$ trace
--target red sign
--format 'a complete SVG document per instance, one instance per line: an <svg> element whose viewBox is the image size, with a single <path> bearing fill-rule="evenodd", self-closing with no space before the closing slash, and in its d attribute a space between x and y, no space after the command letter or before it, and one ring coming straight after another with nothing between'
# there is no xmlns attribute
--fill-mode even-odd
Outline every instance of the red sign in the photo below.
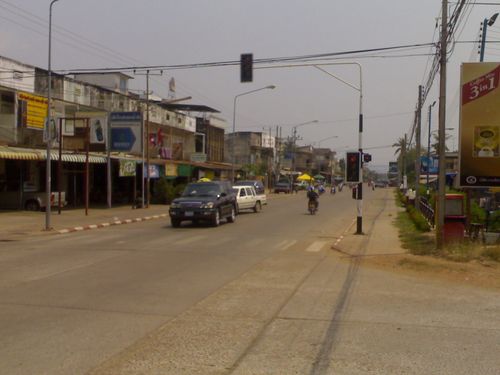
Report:
<svg viewBox="0 0 500 375"><path fill-rule="evenodd" d="M482 76L477 78L470 82L465 83L462 87L462 106L474 100L484 96L495 90L499 86L500 78L500 65L497 68L490 72Z"/></svg>

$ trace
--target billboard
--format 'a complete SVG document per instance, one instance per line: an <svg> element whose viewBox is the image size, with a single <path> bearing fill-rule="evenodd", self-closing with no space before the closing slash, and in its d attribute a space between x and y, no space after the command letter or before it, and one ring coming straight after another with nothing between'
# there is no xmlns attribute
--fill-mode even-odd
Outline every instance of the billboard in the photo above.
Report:
<svg viewBox="0 0 500 375"><path fill-rule="evenodd" d="M140 154L142 151L143 142L142 141L142 114L139 112L111 112L109 117L110 135L111 140L110 145L111 151L128 152L135 154Z"/></svg>
<svg viewBox="0 0 500 375"><path fill-rule="evenodd" d="M500 187L500 108L498 104L500 100L500 63L463 63L461 70L461 100L460 123L460 164L459 168L460 178L460 186L465 187Z"/></svg>
<svg viewBox="0 0 500 375"><path fill-rule="evenodd" d="M43 130L45 126L45 120L47 116L48 112L48 102L47 98L27 93L19 92L17 96L19 107L23 112L22 116L19 116L23 119L19 125L24 126L28 128L34 129Z"/></svg>

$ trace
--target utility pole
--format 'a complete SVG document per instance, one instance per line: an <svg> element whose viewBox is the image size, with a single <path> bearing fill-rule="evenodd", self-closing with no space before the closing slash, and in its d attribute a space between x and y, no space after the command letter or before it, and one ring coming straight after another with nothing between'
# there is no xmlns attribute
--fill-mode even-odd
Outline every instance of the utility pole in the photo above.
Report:
<svg viewBox="0 0 500 375"><path fill-rule="evenodd" d="M149 85L149 78L151 74L149 68L145 73L146 79L146 114L145 135L143 135L143 142L145 142L146 174L146 188L144 188L144 147L143 150L143 175L141 178L142 184L142 208L149 208L150 200L150 170L149 166L150 162L150 158L149 147L150 143L149 110L150 101L149 98L150 94ZM159 73L154 75L160 76L164 73L161 69ZM135 75L145 75L143 74L139 74L134 71Z"/></svg>
<svg viewBox="0 0 500 375"><path fill-rule="evenodd" d="M404 139L404 143L402 149L402 177L403 189L405 190L407 189L407 185L406 166L406 151L407 139L407 135L405 132Z"/></svg>
<svg viewBox="0 0 500 375"><path fill-rule="evenodd" d="M439 106L439 136L438 151L439 155L438 174L437 219L436 226L436 240L437 248L440 249L444 246L444 235L443 231L444 225L445 195L445 138L446 116L446 94L447 64L447 49L448 27L448 0L442 0L442 16L441 31L440 54L440 83Z"/></svg>
<svg viewBox="0 0 500 375"><path fill-rule="evenodd" d="M416 115L417 115L416 140L416 161L415 165L416 169L415 196L415 207L418 211L420 208L420 201L419 203L420 195L419 191L420 185L421 163L421 121L422 115L421 117L422 111L422 94L423 88L421 84L418 89L418 106Z"/></svg>

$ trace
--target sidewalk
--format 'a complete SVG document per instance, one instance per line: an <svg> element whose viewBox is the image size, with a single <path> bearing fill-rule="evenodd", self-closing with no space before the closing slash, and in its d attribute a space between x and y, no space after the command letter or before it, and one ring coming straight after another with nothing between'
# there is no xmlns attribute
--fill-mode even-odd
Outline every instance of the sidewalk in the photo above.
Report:
<svg viewBox="0 0 500 375"><path fill-rule="evenodd" d="M152 205L148 208L133 209L130 205L107 208L89 208L88 215L85 215L85 210L81 208L75 209L64 209L59 216L57 209L51 211L50 219L52 230L48 231L45 230L46 218L46 212L12 211L0 211L0 241L6 241L28 235L45 235L66 233L74 231L93 229L114 225L127 224L140 221L156 219L164 219L168 217L168 205Z"/></svg>

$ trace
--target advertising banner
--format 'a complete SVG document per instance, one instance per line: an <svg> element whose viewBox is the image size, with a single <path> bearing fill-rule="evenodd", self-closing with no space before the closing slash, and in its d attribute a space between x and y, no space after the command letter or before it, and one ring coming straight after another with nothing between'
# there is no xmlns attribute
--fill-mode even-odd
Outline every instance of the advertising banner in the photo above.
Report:
<svg viewBox="0 0 500 375"><path fill-rule="evenodd" d="M437 174L438 172L439 163L439 159L436 157L432 156L429 158L425 157L427 156L422 156L421 159L421 173Z"/></svg>
<svg viewBox="0 0 500 375"><path fill-rule="evenodd" d="M142 138L142 113L138 112L110 112L109 122L111 135L111 151L128 152L135 154L141 154L143 145Z"/></svg>
<svg viewBox="0 0 500 375"><path fill-rule="evenodd" d="M463 63L461 71L461 101L460 124L460 186L465 187L500 187L500 90L499 86L500 80L500 63Z"/></svg>
<svg viewBox="0 0 500 375"><path fill-rule="evenodd" d="M146 167L149 169L149 177L153 179L161 177L160 176L160 170L159 165L150 164L150 165ZM144 172L144 178L147 178L147 169L145 169Z"/></svg>
<svg viewBox="0 0 500 375"><path fill-rule="evenodd" d="M28 128L42 130L44 129L45 121L46 116L47 118L48 100L44 97L35 95L21 92L17 94L18 103L19 101L21 109L22 107L24 112L22 118L22 122L20 125L26 126Z"/></svg>
<svg viewBox="0 0 500 375"><path fill-rule="evenodd" d="M119 177L132 177L136 175L136 162L134 161L128 160L124 160L120 159Z"/></svg>

